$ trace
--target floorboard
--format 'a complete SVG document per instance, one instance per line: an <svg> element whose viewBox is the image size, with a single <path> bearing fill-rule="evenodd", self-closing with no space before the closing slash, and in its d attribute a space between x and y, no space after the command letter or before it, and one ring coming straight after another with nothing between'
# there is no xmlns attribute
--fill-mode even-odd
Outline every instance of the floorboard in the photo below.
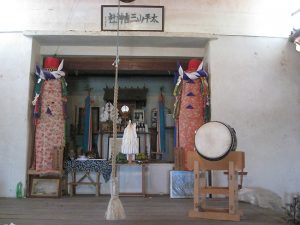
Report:
<svg viewBox="0 0 300 225"><path fill-rule="evenodd" d="M104 217L110 196L93 197L95 196L86 196L64 197L56 199L46 198L28 198L24 199L6 198L0 198L0 225L13 223L17 225L100 225L104 224L127 225L148 225L152 224L159 225L166 225L170 224L175 225L225 225L229 224L240 225L280 225L285 224L285 220L284 215L267 209L263 209L246 203L241 203L240 206L244 213L240 222L219 221L188 218L188 212L193 206L192 199L171 199L166 196L157 196L144 198L140 197L120 197L126 212L127 220L117 221L106 221ZM212 204L224 204L217 201Z"/></svg>

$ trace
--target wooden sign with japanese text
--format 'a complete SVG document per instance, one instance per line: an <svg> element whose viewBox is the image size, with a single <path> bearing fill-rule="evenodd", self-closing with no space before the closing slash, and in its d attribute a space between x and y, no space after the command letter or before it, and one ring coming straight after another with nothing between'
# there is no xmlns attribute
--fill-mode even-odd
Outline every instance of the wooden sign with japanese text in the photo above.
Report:
<svg viewBox="0 0 300 225"><path fill-rule="evenodd" d="M118 18L119 20L119 30L122 31L164 31L164 7L162 6L120 6L120 11L118 17L118 6L114 5L102 5L101 10L101 31L113 31L117 30L118 24Z"/></svg>

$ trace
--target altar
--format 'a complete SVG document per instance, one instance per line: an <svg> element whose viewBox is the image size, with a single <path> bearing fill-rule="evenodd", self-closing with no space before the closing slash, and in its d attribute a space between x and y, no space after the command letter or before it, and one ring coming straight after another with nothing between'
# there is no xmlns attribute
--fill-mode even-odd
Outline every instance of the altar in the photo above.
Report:
<svg viewBox="0 0 300 225"><path fill-rule="evenodd" d="M149 163L142 166L135 164L128 166L130 164L118 164L118 174L120 186L120 191L121 195L135 195L144 196L148 194L158 194L165 195L169 194L169 172L173 169L174 163ZM110 184L109 179L111 172L111 167L108 161L104 160L70 160L65 162L65 172L68 177L69 185L69 194L94 194L95 196L102 195L110 195ZM83 180L79 180L87 173L93 181L92 183L86 176ZM101 166L92 167L96 164ZM99 186L95 186L98 182ZM86 181L86 184L81 183Z"/></svg>

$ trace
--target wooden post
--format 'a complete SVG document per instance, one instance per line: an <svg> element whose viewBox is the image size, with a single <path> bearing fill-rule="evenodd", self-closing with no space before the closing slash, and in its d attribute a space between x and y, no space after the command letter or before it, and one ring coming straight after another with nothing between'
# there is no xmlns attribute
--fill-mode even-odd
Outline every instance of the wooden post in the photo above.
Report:
<svg viewBox="0 0 300 225"><path fill-rule="evenodd" d="M206 187L206 171L202 169L201 168L199 177L200 183L200 194L201 192L200 197L201 195L200 204L201 208L204 209L206 208L206 193L201 191L202 189L203 191Z"/></svg>
<svg viewBox="0 0 300 225"><path fill-rule="evenodd" d="M96 196L99 197L100 195L100 172L96 172L96 185L95 183L96 191Z"/></svg>
<svg viewBox="0 0 300 225"><path fill-rule="evenodd" d="M141 165L142 169L141 167L142 171L142 193L145 198L146 196L146 185L145 181L146 183L145 175L146 169L145 164L143 164Z"/></svg>
<svg viewBox="0 0 300 225"><path fill-rule="evenodd" d="M184 148L179 148L179 170L184 170L184 163L185 165L184 158Z"/></svg>
<svg viewBox="0 0 300 225"><path fill-rule="evenodd" d="M198 161L194 161L194 211L198 211L199 209L199 163Z"/></svg>
<svg viewBox="0 0 300 225"><path fill-rule="evenodd" d="M175 148L174 151L174 168L175 170L179 170L179 148Z"/></svg>
<svg viewBox="0 0 300 225"><path fill-rule="evenodd" d="M237 173L235 170L235 165L233 161L229 161L229 173L228 177L229 195L229 214L237 214L238 212L238 186L237 177Z"/></svg>
<svg viewBox="0 0 300 225"><path fill-rule="evenodd" d="M131 164L132 164L133 156L133 154L128 154L128 163Z"/></svg>
<svg viewBox="0 0 300 225"><path fill-rule="evenodd" d="M75 194L76 190L76 185L75 187L76 179L76 172L74 171L73 170L71 174L72 178L70 184L69 183L70 189L70 195L71 197Z"/></svg>

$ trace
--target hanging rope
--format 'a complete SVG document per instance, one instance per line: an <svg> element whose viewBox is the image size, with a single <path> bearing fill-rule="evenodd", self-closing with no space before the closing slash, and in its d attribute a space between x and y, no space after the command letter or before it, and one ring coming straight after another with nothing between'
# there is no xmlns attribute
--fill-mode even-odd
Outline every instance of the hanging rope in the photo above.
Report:
<svg viewBox="0 0 300 225"><path fill-rule="evenodd" d="M106 213L106 219L109 220L116 220L125 219L126 217L124 209L121 202L119 198L119 184L116 171L116 147L117 129L118 107L117 108L118 98L118 76L119 54L119 26L120 4L120 0L118 0L118 16L117 37L116 56L115 60L113 64L115 67L115 72L114 93L114 97L113 106L114 104L113 113L113 136L112 153L111 158L112 156L112 164L111 187L111 199L110 199Z"/></svg>
<svg viewBox="0 0 300 225"><path fill-rule="evenodd" d="M114 104L113 113L113 136L112 155L112 176L115 177L116 177L116 147L117 129L117 125L118 111L117 107L118 101L118 75L119 55L119 25L120 5L120 0L118 0L118 18L117 29L116 52L116 56L115 60L113 64L115 67L115 74L114 91L114 95L113 106Z"/></svg>

